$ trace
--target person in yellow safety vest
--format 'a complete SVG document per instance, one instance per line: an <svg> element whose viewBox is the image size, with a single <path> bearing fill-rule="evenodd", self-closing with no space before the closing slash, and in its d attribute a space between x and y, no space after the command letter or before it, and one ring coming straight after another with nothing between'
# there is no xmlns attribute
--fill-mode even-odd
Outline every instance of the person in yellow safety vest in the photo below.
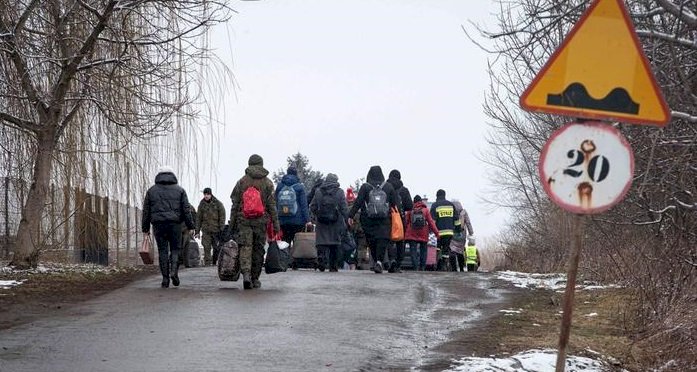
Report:
<svg viewBox="0 0 697 372"><path fill-rule="evenodd" d="M467 271L472 271L476 272L480 264L480 255L478 250L475 245L475 241L474 237L470 237L467 246L465 250Z"/></svg>

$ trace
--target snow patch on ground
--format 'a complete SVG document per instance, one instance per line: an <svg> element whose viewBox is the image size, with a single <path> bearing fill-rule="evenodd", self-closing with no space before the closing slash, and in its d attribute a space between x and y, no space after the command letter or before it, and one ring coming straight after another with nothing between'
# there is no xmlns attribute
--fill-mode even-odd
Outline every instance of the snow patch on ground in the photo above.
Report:
<svg viewBox="0 0 697 372"><path fill-rule="evenodd" d="M503 280L513 283L514 286L521 288L537 289L560 290L564 290L566 286L566 274L560 273L541 274L537 273L526 273L510 271L497 272L497 278ZM584 282L581 284L577 284L576 289L589 290L593 290L613 288L621 288L617 285L608 285L602 286L592 282Z"/></svg>
<svg viewBox="0 0 697 372"><path fill-rule="evenodd" d="M556 363L557 351L553 349L534 349L504 358L487 358L467 357L455 362L455 365L445 371L458 372L462 371L473 372L499 371L501 372L541 372L554 371ZM603 362L589 358L574 356L569 356L566 360L565 372L600 372L608 370L608 366Z"/></svg>
<svg viewBox="0 0 697 372"><path fill-rule="evenodd" d="M503 309L498 311L505 314L504 315L522 314L522 309Z"/></svg>
<svg viewBox="0 0 697 372"><path fill-rule="evenodd" d="M0 280L0 289L8 289L12 287L17 286L23 283L25 281L23 280Z"/></svg>
<svg viewBox="0 0 697 372"><path fill-rule="evenodd" d="M46 263L39 264L36 268L25 270L19 270L12 266L7 266L7 262L0 262L0 274L39 274L62 273L111 273L124 272L129 270L129 267L104 266L93 264L78 264Z"/></svg>

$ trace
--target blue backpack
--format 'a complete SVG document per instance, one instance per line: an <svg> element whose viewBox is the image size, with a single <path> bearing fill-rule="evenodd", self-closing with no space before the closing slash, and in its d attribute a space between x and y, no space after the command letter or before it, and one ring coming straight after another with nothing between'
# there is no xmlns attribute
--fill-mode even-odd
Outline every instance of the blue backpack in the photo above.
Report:
<svg viewBox="0 0 697 372"><path fill-rule="evenodd" d="M284 217L291 217L296 215L298 211L298 207L297 196L296 192L294 188L295 184L293 185L284 185L281 189L278 195L277 200L277 207L279 216Z"/></svg>

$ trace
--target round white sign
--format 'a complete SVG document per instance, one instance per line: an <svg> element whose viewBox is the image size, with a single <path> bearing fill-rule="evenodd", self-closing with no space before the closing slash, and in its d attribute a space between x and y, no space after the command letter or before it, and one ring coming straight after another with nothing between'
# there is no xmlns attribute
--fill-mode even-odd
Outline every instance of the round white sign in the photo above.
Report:
<svg viewBox="0 0 697 372"><path fill-rule="evenodd" d="M572 122L554 132L543 148L539 164L539 172L545 191L554 202L562 208L573 213L584 214L594 214L603 212L621 201L630 187L634 172L634 162L633 153L629 144L619 131L611 126L600 122L586 122L580 123Z"/></svg>

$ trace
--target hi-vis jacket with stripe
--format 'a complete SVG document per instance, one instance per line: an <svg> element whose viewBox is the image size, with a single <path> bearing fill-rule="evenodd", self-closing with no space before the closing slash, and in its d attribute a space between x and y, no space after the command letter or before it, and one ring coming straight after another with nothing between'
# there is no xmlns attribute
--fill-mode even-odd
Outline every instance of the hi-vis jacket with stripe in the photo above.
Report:
<svg viewBox="0 0 697 372"><path fill-rule="evenodd" d="M440 237L454 235L455 222L459 220L459 216L456 212L455 205L449 201L443 198L444 199L437 199L435 203L432 204L430 211L431 215L435 221L437 228L438 226Z"/></svg>

